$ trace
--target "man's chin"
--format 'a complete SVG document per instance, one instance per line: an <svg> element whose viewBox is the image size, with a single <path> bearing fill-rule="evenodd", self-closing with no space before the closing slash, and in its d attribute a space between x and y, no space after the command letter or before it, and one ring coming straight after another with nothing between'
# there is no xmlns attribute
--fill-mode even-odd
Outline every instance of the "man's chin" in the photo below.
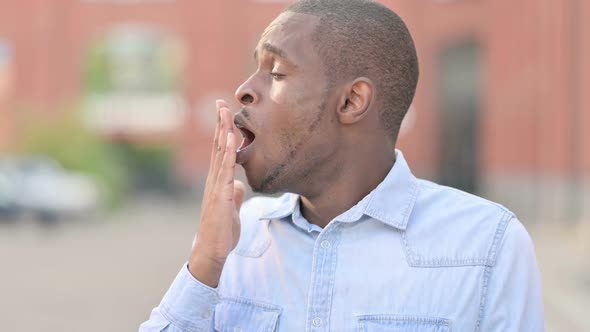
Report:
<svg viewBox="0 0 590 332"><path fill-rule="evenodd" d="M273 188L268 186L264 186L262 182L260 181L251 181L248 177L248 184L253 192L259 194L269 195L278 193L278 191L273 189Z"/></svg>
<svg viewBox="0 0 590 332"><path fill-rule="evenodd" d="M263 182L261 177L254 173L252 169L247 167L244 167L246 177L248 185L249 185L252 191L252 192L260 194L266 194L265 189L262 185Z"/></svg>
<svg viewBox="0 0 590 332"><path fill-rule="evenodd" d="M244 169L248 184L251 188L253 192L261 194L275 194L286 191L282 183L284 183L281 175L283 175L285 169L285 165L280 165L274 168L256 167L251 163L242 165Z"/></svg>
<svg viewBox="0 0 590 332"><path fill-rule="evenodd" d="M280 192L280 190L267 181L261 177L257 177L250 175L246 171L246 176L248 184L253 192L259 194L270 195L275 194Z"/></svg>

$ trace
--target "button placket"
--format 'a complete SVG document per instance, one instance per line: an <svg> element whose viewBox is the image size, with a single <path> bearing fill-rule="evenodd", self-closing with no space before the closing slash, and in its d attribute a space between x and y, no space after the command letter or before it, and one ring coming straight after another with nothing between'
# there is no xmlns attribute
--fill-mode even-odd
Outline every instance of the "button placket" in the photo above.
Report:
<svg viewBox="0 0 590 332"><path fill-rule="evenodd" d="M329 319L331 311L332 298L335 279L337 251L337 247L340 231L336 225L330 225L322 231L317 238L313 253L312 270L312 274L308 301L307 324L306 331L328 331L330 327Z"/></svg>

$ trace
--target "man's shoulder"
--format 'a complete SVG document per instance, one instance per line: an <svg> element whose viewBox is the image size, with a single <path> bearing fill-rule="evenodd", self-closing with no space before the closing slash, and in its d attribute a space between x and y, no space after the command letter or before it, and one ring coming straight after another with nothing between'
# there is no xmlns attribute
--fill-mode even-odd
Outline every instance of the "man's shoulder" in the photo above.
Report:
<svg viewBox="0 0 590 332"><path fill-rule="evenodd" d="M515 217L511 211L499 204L454 188L444 186L423 180L418 180L419 190L405 235L407 248L410 253L411 261L418 266L452 266L485 265L491 266L495 264L496 250L503 237L507 226Z"/></svg>
<svg viewBox="0 0 590 332"><path fill-rule="evenodd" d="M438 184L427 180L417 179L419 186L418 204L423 208L444 206L449 210L464 213L470 210L476 211L479 213L490 213L494 214L501 213L513 214L510 210L500 204L464 191L451 187Z"/></svg>

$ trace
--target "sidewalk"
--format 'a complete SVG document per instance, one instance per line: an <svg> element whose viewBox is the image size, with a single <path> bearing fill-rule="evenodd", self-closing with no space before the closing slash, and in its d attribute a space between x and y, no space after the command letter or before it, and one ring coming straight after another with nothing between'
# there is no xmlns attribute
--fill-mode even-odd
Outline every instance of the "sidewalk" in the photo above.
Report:
<svg viewBox="0 0 590 332"><path fill-rule="evenodd" d="M590 321L588 317L590 310L590 233L579 233L580 227L565 225L542 225L534 227L527 227L535 243L538 261L542 276L545 304L545 313L548 331L586 332L590 331Z"/></svg>

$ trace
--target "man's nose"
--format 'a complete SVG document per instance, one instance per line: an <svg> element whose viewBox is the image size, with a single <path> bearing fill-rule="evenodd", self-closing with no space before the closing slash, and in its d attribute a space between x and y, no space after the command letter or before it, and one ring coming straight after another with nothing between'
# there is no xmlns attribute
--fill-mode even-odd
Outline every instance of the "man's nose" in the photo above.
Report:
<svg viewBox="0 0 590 332"><path fill-rule="evenodd" d="M251 77L238 88L235 93L235 98L243 105L247 105L254 104L258 103L259 99L258 95L253 88L251 84Z"/></svg>

